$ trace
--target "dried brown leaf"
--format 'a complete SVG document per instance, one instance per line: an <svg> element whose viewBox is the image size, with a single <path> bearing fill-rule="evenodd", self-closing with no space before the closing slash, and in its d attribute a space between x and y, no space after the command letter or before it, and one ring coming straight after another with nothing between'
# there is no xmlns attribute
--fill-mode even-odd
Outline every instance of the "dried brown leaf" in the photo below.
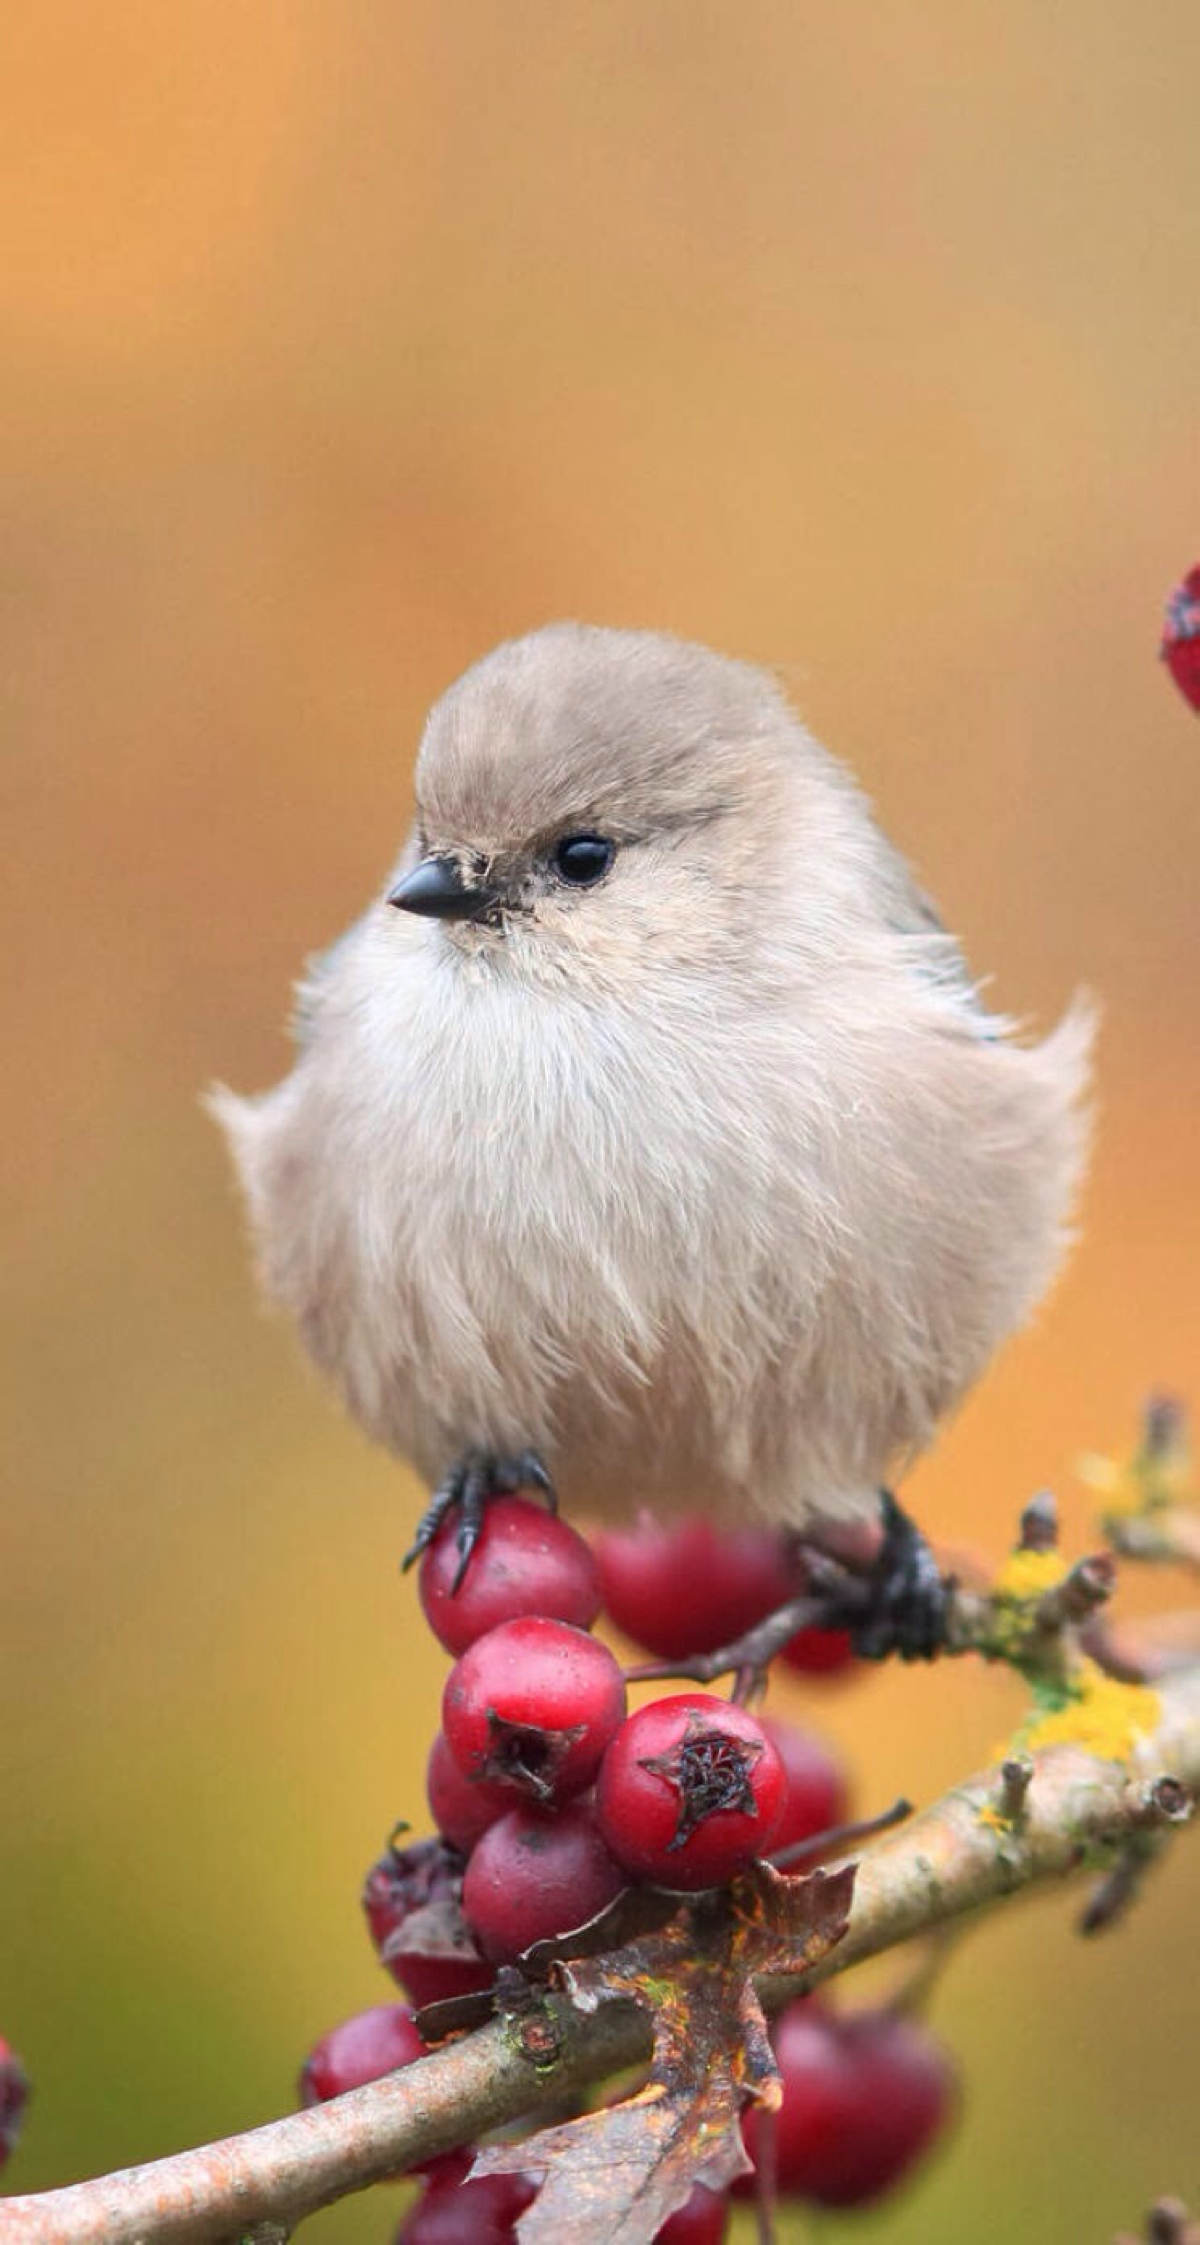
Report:
<svg viewBox="0 0 1200 2245"><path fill-rule="evenodd" d="M772 1972L798 1973L828 1953L847 1928L855 1867L792 1878L761 1864L726 1891L689 1900L662 1926L601 1957L577 1959L556 1969L577 2007L588 2012L611 2000L635 2001L653 2017L654 2048L649 2085L632 2098L541 2133L520 2144L495 2147L480 2155L474 2173L520 2171L544 2176L539 2194L517 2224L521 2245L556 2245L567 2235L578 2245L646 2245L699 2181L719 2191L747 2168L738 2119L747 2095L777 2104L780 2085L754 1978Z"/></svg>

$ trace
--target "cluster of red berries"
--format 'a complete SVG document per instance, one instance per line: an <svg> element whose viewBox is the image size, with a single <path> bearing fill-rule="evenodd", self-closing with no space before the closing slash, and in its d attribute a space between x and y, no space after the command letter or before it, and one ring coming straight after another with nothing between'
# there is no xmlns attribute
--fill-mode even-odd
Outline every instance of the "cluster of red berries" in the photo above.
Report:
<svg viewBox="0 0 1200 2245"><path fill-rule="evenodd" d="M625 1679L611 1651L590 1632L602 1608L627 1634L664 1659L716 1649L798 1594L803 1584L780 1539L758 1529L722 1536L699 1520L602 1536L595 1551L567 1524L517 1496L493 1502L462 1580L454 1526L442 1530L422 1559L418 1589L428 1623L455 1661L443 1693L443 1724L428 1756L427 1794L439 1837L405 1846L395 1840L367 1875L362 1902L378 1954L413 2005L487 1989L497 1968L580 1927L637 1882L686 1891L723 1885L755 1860L813 1841L845 1819L846 1793L839 1764L813 1736L699 1690L672 1694L627 1713ZM923 2031L879 2013L846 2019L806 2001L784 2015L778 2041L785 2086L776 2157L780 2188L820 2203L849 2203L888 2188L935 2132L947 2100L948 2068ZM520 2175L467 2180L467 2153L426 2163L423 2194L400 2228L396 2245L488 2245L508 2239L535 2186ZM425 2046L406 2003L370 2009L336 2028L310 2053L301 2082L308 2103L357 2087L423 2055ZM667 2245L718 2245L728 2219L727 2199L700 2187L659 2233ZM793 1664L820 1672L854 1660L840 1632L806 1632L787 1649ZM753 2157L756 2121L745 2130Z"/></svg>
<svg viewBox="0 0 1200 2245"><path fill-rule="evenodd" d="M423 1559L418 1587L426 1619L455 1661L443 1694L443 1727L431 1751L428 1778L430 1806L442 1837L468 1858L461 1904L482 1955L501 1964L597 1915L633 1880L689 1891L723 1884L754 1860L830 1827L845 1811L839 1770L813 1740L702 1691L672 1694L627 1714L625 1679L612 1652L589 1632L602 1607L649 1650L695 1648L697 1626L711 1649L795 1594L795 1576L781 1562L779 1540L764 1533L720 1539L702 1523L601 1537L597 1553L567 1524L517 1496L491 1505L466 1578L456 1587L458 1560L454 1535L443 1532Z"/></svg>

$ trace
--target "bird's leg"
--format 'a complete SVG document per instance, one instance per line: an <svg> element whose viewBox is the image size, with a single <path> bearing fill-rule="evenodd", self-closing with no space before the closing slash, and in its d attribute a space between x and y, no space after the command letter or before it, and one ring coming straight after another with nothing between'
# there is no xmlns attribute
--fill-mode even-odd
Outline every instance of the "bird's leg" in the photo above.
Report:
<svg viewBox="0 0 1200 2245"><path fill-rule="evenodd" d="M536 1489L544 1496L552 1513L557 1509L553 1482L539 1454L532 1447L510 1455L501 1455L478 1449L468 1450L450 1467L438 1485L420 1521L414 1541L403 1562L404 1572L411 1568L435 1538L450 1513L457 1509L460 1515L457 1534L459 1562L453 1587L459 1589L480 1535L488 1503L499 1496L511 1494L523 1488Z"/></svg>
<svg viewBox="0 0 1200 2245"><path fill-rule="evenodd" d="M858 1656L876 1661L896 1654L905 1661L933 1659L946 1646L948 1602L952 1584L943 1577L929 1543L889 1490L881 1494L882 1536L876 1553L865 1569L848 1583L844 1593L832 1592L833 1625L846 1628Z"/></svg>

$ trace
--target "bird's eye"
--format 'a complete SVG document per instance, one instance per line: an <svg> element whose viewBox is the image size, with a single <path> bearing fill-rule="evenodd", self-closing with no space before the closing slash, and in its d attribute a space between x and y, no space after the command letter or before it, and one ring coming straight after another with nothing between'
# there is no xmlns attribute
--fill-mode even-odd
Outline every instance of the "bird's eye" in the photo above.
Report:
<svg viewBox="0 0 1200 2245"><path fill-rule="evenodd" d="M561 879L573 885L590 885L600 880L610 869L616 854L616 845L608 838L590 832L565 835L556 846L553 857L554 867Z"/></svg>

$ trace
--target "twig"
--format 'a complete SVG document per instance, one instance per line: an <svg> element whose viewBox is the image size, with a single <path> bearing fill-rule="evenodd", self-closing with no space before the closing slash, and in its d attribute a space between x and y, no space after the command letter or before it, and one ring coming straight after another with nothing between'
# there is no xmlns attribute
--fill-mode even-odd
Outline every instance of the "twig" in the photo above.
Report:
<svg viewBox="0 0 1200 2245"><path fill-rule="evenodd" d="M1082 1648L1094 1656L1103 1651L1102 1666L1124 1680L1160 1683L1167 1675L1183 1672L1200 1662L1200 1608L1185 1608L1155 1616L1126 1619L1115 1625L1107 1614L1086 1624L1080 1632ZM1103 1645L1098 1648L1096 1638L1097 1631L1103 1632Z"/></svg>
<svg viewBox="0 0 1200 2245"><path fill-rule="evenodd" d="M1111 1598L1116 1585L1116 1569L1110 1554L1102 1553L1086 1557L1075 1564L1057 1586L1044 1594L1036 1609L1036 1624L1039 1631L1055 1631L1085 1623Z"/></svg>
<svg viewBox="0 0 1200 2245"><path fill-rule="evenodd" d="M1106 1514L1104 1522L1105 1531L1114 1550L1128 1558L1157 1564L1179 1564L1194 1570L1200 1568L1200 1512L1193 1508L1177 1506L1142 1515Z"/></svg>
<svg viewBox="0 0 1200 2245"><path fill-rule="evenodd" d="M521 2024L498 2019L396 2075L239 2137L65 2189L8 2200L0 2211L0 2245L216 2245L267 2221L292 2226L306 2213L520 2116L547 2110L576 2089L647 2058L647 2021L629 2006L606 2006L586 2017L574 2016L564 1998L547 1995L538 2011L536 2038ZM861 1857L851 1924L838 1947L804 1980L773 1981L766 1993L776 2004L806 1986L1032 1885L1066 1877L1107 1848L1117 1854L1132 1834L1166 1826L1180 1811L1180 1794L1160 1781L1167 1776L1189 1793L1200 1787L1200 1668L1163 1682L1158 1726L1129 1764L1098 1760L1075 1747L1057 1746L1032 1757L1032 1774L1014 1817L1011 1780L992 1768L959 1786L911 1822L877 1840Z"/></svg>
<svg viewBox="0 0 1200 2245"><path fill-rule="evenodd" d="M839 1852L844 1857L861 1842L908 1820L914 1813L913 1804L904 1798L899 1798L886 1810L873 1817L840 1824L793 1843L772 1855L770 1860L777 1869L796 1872Z"/></svg>
<svg viewBox="0 0 1200 2245"><path fill-rule="evenodd" d="M1124 1463L1093 1455L1080 1460L1080 1475L1106 1499L1102 1523L1109 1543L1121 1556L1149 1563L1180 1564L1193 1570L1200 1569L1200 1516L1187 1410L1179 1398L1160 1393L1146 1399L1140 1443Z"/></svg>
<svg viewBox="0 0 1200 2245"><path fill-rule="evenodd" d="M639 2014L623 2005L577 2022L564 2001L550 2004L560 2056L543 2074L502 2019L375 2083L241 2135L65 2188L0 2202L0 2238L8 2245L176 2245L220 2245L269 2220L293 2225L306 2214L406 2169L430 2153L447 2150L625 2066L649 2048Z"/></svg>

